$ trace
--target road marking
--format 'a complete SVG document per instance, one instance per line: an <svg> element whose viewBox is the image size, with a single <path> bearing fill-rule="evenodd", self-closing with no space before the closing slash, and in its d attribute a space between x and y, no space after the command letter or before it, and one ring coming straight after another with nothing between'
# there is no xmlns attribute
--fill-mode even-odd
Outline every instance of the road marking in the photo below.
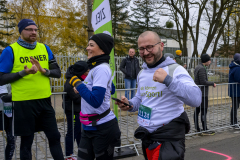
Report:
<svg viewBox="0 0 240 160"><path fill-rule="evenodd" d="M231 160L233 158L227 155L222 153L216 152L202 148L199 149L201 150L212 153L224 156L228 158L228 159L225 160Z"/></svg>

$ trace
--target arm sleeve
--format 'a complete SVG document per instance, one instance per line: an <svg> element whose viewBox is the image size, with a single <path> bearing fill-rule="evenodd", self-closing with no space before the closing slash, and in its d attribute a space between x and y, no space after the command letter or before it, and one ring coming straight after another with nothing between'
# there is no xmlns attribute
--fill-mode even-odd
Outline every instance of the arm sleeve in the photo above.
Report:
<svg viewBox="0 0 240 160"><path fill-rule="evenodd" d="M6 73L0 72L0 85L4 85L10 83L11 83L18 80L22 78L22 76L18 73L20 72L14 73Z"/></svg>
<svg viewBox="0 0 240 160"><path fill-rule="evenodd" d="M120 69L126 76L127 73L125 67L126 63L126 59L123 59L120 65Z"/></svg>
<svg viewBox="0 0 240 160"><path fill-rule="evenodd" d="M59 65L58 65L56 60L50 48L46 45L45 44L48 53L49 59L49 69L46 73L45 75L49 77L56 78L60 78L61 76L61 71Z"/></svg>
<svg viewBox="0 0 240 160"><path fill-rule="evenodd" d="M201 68L201 70L200 68L198 72L199 76L198 74L200 85L202 85L213 86L214 84L214 82L211 82L206 80L207 74L205 68Z"/></svg>
<svg viewBox="0 0 240 160"><path fill-rule="evenodd" d="M172 93L187 105L194 107L196 107L200 106L202 98L202 94L200 88L195 84L193 80L187 72L182 66L180 66L175 69L174 74L177 73L179 74L173 77L175 77L176 78L172 78L172 77L168 75L165 79L167 78L168 80L168 82L164 81L165 84Z"/></svg>
<svg viewBox="0 0 240 160"><path fill-rule="evenodd" d="M105 95L106 89L107 88L99 87L93 87L91 92L83 83L81 84L77 87L77 89L82 98L89 104L93 107L96 108L100 107L103 101Z"/></svg>

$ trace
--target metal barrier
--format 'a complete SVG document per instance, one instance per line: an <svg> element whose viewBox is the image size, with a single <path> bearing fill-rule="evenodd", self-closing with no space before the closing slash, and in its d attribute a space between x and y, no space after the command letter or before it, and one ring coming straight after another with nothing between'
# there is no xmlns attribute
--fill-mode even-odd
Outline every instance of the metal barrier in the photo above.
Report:
<svg viewBox="0 0 240 160"><path fill-rule="evenodd" d="M229 86L238 89L236 85L240 85L235 83L230 84L226 83L218 84L214 89L211 85L209 88L208 102L207 119L207 125L209 130L215 130L230 128L230 117L232 101L228 94ZM115 147L119 148L128 146L135 150L139 156L139 154L137 149L141 143L141 141L134 138L134 132L138 126L137 119L137 112L133 113L123 111L119 110L119 115L118 120L120 129L122 133L121 138L121 147ZM58 128L61 135L61 144L63 151L64 155L66 155L65 147L66 123L65 114L62 108L62 95L66 93L61 92L59 93L53 93L51 97L52 103L56 113L56 117L58 124ZM49 149L47 139L43 132L38 132L40 133L35 133L34 141L32 147L32 151L33 159L42 160L52 159ZM187 113L190 121L191 127L191 131L185 136L192 136L206 131L197 132L194 125L194 112L196 108L184 105L185 110ZM4 159L4 152L6 144L6 136L5 132L0 132L0 159ZM15 143L16 147L13 159L19 159L20 138L16 137ZM118 98L125 94L126 89L116 89ZM76 142L73 147L75 155L77 155L77 147ZM199 124L201 127L201 120L199 116ZM115 101L111 101L111 109L113 107L112 103ZM238 119L240 115L238 112ZM233 114L235 112L233 109Z"/></svg>
<svg viewBox="0 0 240 160"><path fill-rule="evenodd" d="M184 108L187 113L191 124L191 129L188 135L186 136L196 135L194 134L209 132L204 130L208 129L211 131L213 131L230 127L230 117L232 102L231 98L228 95L229 89L229 85L237 84L235 83L230 84L228 83L223 83L221 84L217 84L215 88L213 86L209 86L208 96L204 94L206 90L206 86L199 85L199 87L203 87L203 97L207 96L208 98L208 103L204 105L204 99L202 102L203 106L198 107L201 112L203 112L206 117L206 121L207 125L202 126L202 120L201 113L198 117L193 113L196 112L196 108L187 106L185 104ZM197 117L201 131L199 132L195 126L194 121ZM206 108L207 106L207 109L203 109Z"/></svg>
<svg viewBox="0 0 240 160"><path fill-rule="evenodd" d="M62 75L60 79L55 78L51 78L52 93L53 92L62 92L63 90L65 79L65 74L69 66L74 64L75 62L80 60L87 61L87 59L86 55L55 55L55 57L61 69L61 71ZM224 83L228 82L228 79L229 65L233 59L231 58L211 58L212 63L211 64L208 70L208 73L209 81L212 81L220 83ZM125 88L124 79L124 75L120 69L120 65L122 61L126 56L115 56L115 62L116 82L116 88L120 89ZM194 77L194 69L195 69L197 65L201 63L201 59L198 57L181 57L183 63L186 63L186 69L191 76L193 79ZM139 61L140 67L142 66L143 62L142 58L138 57Z"/></svg>

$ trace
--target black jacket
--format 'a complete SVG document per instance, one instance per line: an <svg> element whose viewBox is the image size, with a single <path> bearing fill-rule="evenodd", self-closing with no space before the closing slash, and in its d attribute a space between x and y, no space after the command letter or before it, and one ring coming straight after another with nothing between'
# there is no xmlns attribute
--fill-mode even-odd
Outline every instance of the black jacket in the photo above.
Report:
<svg viewBox="0 0 240 160"><path fill-rule="evenodd" d="M145 158L146 158L146 154L145 149L155 142L158 142L162 144L159 155L159 160L184 160L185 144L185 134L189 133L190 127L190 123L187 115L184 111L180 116L174 119L169 123L159 128L155 131L151 133L146 129L142 127L138 127L134 134L135 138L143 140L142 141L142 145Z"/></svg>
<svg viewBox="0 0 240 160"><path fill-rule="evenodd" d="M120 65L120 70L125 74L125 78L128 79L136 79L138 74L140 70L139 61L135 56L132 58L131 59L128 55L127 57L123 59Z"/></svg>
<svg viewBox="0 0 240 160"><path fill-rule="evenodd" d="M81 98L80 94L76 94L73 89L73 86L70 85L69 82L72 76L75 76L69 73L69 68L66 73L66 79L67 79L64 85L64 92L67 92L67 94L63 95L64 97L65 95L65 100L64 98L63 96L63 102L64 104L64 99L65 101L65 112L68 113L72 113L72 106L73 104L74 114L79 114L79 113L81 110ZM62 106L63 107L64 109L64 106Z"/></svg>
<svg viewBox="0 0 240 160"><path fill-rule="evenodd" d="M194 82L198 85L206 85L201 87L200 88L202 92L202 97L206 97L208 96L208 92L209 88L208 86L213 86L214 84L214 82L212 82L208 81L207 72L205 68L202 63L198 65L197 66L194 71Z"/></svg>

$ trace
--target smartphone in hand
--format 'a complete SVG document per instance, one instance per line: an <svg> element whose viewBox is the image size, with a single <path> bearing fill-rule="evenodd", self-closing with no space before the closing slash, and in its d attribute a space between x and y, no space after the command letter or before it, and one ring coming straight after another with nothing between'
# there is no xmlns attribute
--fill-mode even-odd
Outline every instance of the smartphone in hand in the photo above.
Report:
<svg viewBox="0 0 240 160"><path fill-rule="evenodd" d="M132 106L126 103L121 101L120 99L114 98L112 97L113 100L123 104L126 106L129 106L129 108L132 108Z"/></svg>

